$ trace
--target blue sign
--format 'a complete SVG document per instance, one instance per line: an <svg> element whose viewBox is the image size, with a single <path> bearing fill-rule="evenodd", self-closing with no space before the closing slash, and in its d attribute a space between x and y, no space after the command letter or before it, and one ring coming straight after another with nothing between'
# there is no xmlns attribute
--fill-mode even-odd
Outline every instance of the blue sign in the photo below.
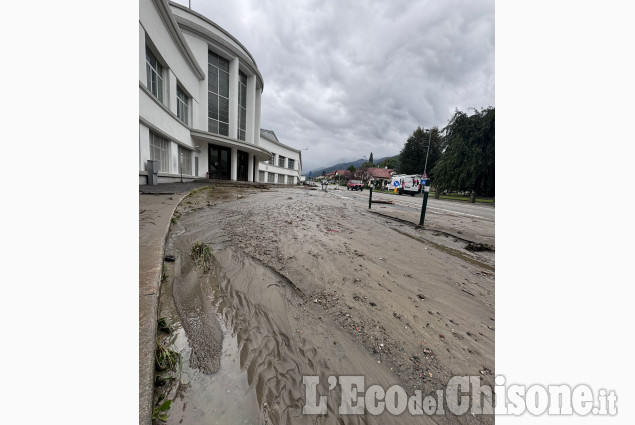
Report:
<svg viewBox="0 0 635 425"><path fill-rule="evenodd" d="M394 181L393 183L394 187L398 187L399 186L399 182L398 181Z"/></svg>
<svg viewBox="0 0 635 425"><path fill-rule="evenodd" d="M309 177L313 176L312 175L312 171L309 172Z"/></svg>
<svg viewBox="0 0 635 425"><path fill-rule="evenodd" d="M422 185L426 185L427 184L427 180L426 179L422 179L421 182Z"/></svg>

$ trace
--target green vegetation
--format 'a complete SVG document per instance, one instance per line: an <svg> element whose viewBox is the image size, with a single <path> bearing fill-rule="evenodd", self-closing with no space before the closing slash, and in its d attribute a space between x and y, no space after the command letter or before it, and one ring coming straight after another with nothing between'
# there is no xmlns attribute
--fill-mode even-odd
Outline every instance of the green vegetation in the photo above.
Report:
<svg viewBox="0 0 635 425"><path fill-rule="evenodd" d="M161 277L161 282L164 282L169 276L166 271L166 266L164 263L163 265Z"/></svg>
<svg viewBox="0 0 635 425"><path fill-rule="evenodd" d="M456 193L448 193L446 194L440 194L439 198L441 199L461 201L470 202L470 195L464 195ZM475 202L480 203L494 203L494 198L490 198L486 197L480 198L476 197ZM436 192L430 192L430 196L434 196Z"/></svg>
<svg viewBox="0 0 635 425"><path fill-rule="evenodd" d="M178 363L180 357L179 353L175 352L159 341L157 341L157 347L155 353L155 364L158 369L162 371L170 370L174 368Z"/></svg>
<svg viewBox="0 0 635 425"><path fill-rule="evenodd" d="M164 422L167 421L168 416L168 412L171 406L171 400L163 401L165 396L160 395L157 402L153 408L152 415L152 419L155 420L159 419Z"/></svg>
<svg viewBox="0 0 635 425"><path fill-rule="evenodd" d="M465 191L483 195L493 198L495 191L495 181L494 177L495 165L495 109L491 107L480 111L475 109L475 113L469 116L465 113L457 110L446 127L441 149L443 153L432 169L434 176L433 183L438 190Z"/></svg>
<svg viewBox="0 0 635 425"><path fill-rule="evenodd" d="M442 140L438 128L435 127L430 130L424 130L419 126L408 138L399 156L399 174L422 174L425 168L428 175L434 181L435 176L432 170L438 160L441 156L441 150ZM426 168L426 155L428 158ZM428 148L430 143L429 155Z"/></svg>
<svg viewBox="0 0 635 425"><path fill-rule="evenodd" d="M208 245L197 242L192 246L191 253L191 257L194 261L197 267L201 268L204 272L208 272L210 268L211 264L212 255L211 250Z"/></svg>
<svg viewBox="0 0 635 425"><path fill-rule="evenodd" d="M159 335L156 342L155 359L155 368L165 373L155 375L154 382L155 390L155 394L158 393L157 401L153 407L152 414L153 421L160 420L164 422L167 420L172 400L166 399L166 394L170 395L175 383L177 384L177 394L181 381L182 372L181 367L181 355L172 349L177 336L165 317L160 317L157 322L157 327L159 331L167 334Z"/></svg>
<svg viewBox="0 0 635 425"><path fill-rule="evenodd" d="M395 170L399 171L399 155L398 155L384 159L375 166L378 168L386 168Z"/></svg>
<svg viewBox="0 0 635 425"><path fill-rule="evenodd" d="M157 324L157 329L162 332L169 333L167 334L172 334L173 330L171 326L167 323L167 319L164 317L162 317L158 319Z"/></svg>

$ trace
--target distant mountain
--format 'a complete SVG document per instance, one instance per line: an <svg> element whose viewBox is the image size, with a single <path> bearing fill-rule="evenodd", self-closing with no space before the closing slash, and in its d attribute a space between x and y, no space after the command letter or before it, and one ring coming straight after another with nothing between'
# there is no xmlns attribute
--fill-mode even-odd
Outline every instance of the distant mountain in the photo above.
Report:
<svg viewBox="0 0 635 425"><path fill-rule="evenodd" d="M354 161L348 162L344 162L333 165L328 167L308 170L302 174L308 177L309 171L312 173L312 177L316 177L321 176L323 171L327 174L338 169L346 169L352 165L358 168L362 166L365 162L363 158ZM374 164L379 164L383 161L393 157L382 157L384 158L374 159Z"/></svg>

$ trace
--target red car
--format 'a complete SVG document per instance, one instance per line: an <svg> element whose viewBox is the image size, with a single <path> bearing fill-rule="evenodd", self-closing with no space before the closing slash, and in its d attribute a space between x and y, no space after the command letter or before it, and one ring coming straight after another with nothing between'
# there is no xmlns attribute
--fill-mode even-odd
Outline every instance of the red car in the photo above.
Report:
<svg viewBox="0 0 635 425"><path fill-rule="evenodd" d="M358 190L363 191L363 185L361 181L357 180L350 180L347 185L347 190Z"/></svg>

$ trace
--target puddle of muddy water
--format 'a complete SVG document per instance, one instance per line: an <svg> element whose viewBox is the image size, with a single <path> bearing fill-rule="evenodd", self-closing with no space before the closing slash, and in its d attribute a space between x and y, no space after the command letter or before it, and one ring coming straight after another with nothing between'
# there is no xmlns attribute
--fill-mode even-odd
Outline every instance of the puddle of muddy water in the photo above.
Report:
<svg viewBox="0 0 635 425"><path fill-rule="evenodd" d="M237 339L226 326L224 322L220 321L224 337L219 371L213 374L205 374L189 366L189 358L191 351L182 327L178 331L178 348L182 355L183 362L182 371L183 375L182 381L186 389L183 397L178 397L173 401L168 424L207 424L212 425L219 424L251 424L262 423L255 391L248 385L246 372L241 370L238 360L239 356Z"/></svg>
<svg viewBox="0 0 635 425"><path fill-rule="evenodd" d="M172 298L173 286L181 284L184 279L180 274L183 259L181 254L173 265L168 266L167 274L174 277L164 282L161 295L160 316L167 318L174 330L174 350L181 354L180 374L182 383L171 390L168 398L173 399L167 424L205 424L209 425L222 424L261 424L265 422L261 415L255 390L248 383L247 372L241 368L239 360L239 348L236 334L229 328L221 315L215 315L222 334L222 350L220 354L220 366L215 373L207 374L190 365L192 350L182 322ZM216 308L219 301L212 296L206 297L210 307ZM184 320L199 320L199 317L188 317Z"/></svg>

